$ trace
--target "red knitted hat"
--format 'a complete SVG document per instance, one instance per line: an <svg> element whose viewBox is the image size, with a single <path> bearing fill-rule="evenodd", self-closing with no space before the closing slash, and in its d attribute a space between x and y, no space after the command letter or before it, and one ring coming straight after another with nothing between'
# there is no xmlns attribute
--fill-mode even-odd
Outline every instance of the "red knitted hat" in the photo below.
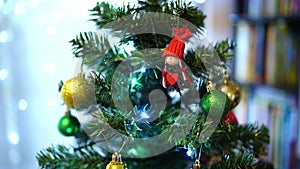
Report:
<svg viewBox="0 0 300 169"><path fill-rule="evenodd" d="M192 34L186 24L184 27L180 28L175 28L171 29L174 31L174 37L171 41L168 47L167 47L162 55L162 58L164 58L167 56L174 56L180 58L182 61L184 58L184 53L185 45L185 41L189 39L188 38L192 37Z"/></svg>

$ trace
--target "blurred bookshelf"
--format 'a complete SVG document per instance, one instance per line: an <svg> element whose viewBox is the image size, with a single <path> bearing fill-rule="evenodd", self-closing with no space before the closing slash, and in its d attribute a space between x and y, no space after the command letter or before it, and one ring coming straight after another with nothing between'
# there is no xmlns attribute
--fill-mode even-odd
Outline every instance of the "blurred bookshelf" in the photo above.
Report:
<svg viewBox="0 0 300 169"><path fill-rule="evenodd" d="M300 0L236 0L233 21L234 38L237 44L236 53L233 69L233 77L242 87L242 93L243 95L241 103L235 110L236 114L240 120L245 123L251 123L256 122L260 125L264 124L269 128L271 141L268 149L269 155L265 158L273 163L276 169L297 169L296 159L300 157L300 150L297 154L296 148L300 149L299 138L299 117L300 94L299 90L300 64Z"/></svg>

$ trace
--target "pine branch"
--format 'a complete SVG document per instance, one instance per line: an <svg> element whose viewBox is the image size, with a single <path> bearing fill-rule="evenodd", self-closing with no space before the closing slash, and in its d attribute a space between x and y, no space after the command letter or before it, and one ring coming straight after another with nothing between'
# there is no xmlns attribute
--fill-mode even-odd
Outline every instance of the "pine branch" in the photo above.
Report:
<svg viewBox="0 0 300 169"><path fill-rule="evenodd" d="M220 123L220 128L217 129L208 141L208 146L205 147L204 151L217 150L221 152L226 152L231 153L238 151L242 153L247 152L253 154L257 157L264 155L266 155L266 145L269 144L269 140L270 138L268 133L268 129L264 126L259 127L255 124L243 125L228 125L223 122Z"/></svg>
<svg viewBox="0 0 300 169"><path fill-rule="evenodd" d="M76 148L68 148L63 145L58 145L55 147L53 146L39 152L36 157L39 165L41 169L105 169L105 167L111 160L111 153L106 153L106 156L104 157L97 152L102 150L98 150L91 145L87 145L82 147ZM182 159L186 158L184 154L185 154L186 150L173 148L159 156L156 156L144 159L140 159L127 157L123 157L123 162L128 168L141 169L145 169L149 168L154 169L169 168L180 169L184 168L192 162L189 160L175 161L178 159ZM174 163L166 163L166 160L174 161Z"/></svg>
<svg viewBox="0 0 300 169"><path fill-rule="evenodd" d="M73 148L66 148L68 147L61 145L56 146L58 147L53 147L53 146L39 152L36 157L38 161L40 168L45 169L52 169L56 168L63 169L68 169L73 168L71 169L98 168L105 168L105 166L110 160L110 159L103 157L98 153L94 150L94 148L90 146L86 147L83 149L77 149L75 152Z"/></svg>
<svg viewBox="0 0 300 169"><path fill-rule="evenodd" d="M119 7L115 7L106 2L101 3L97 3L96 7L91 10L93 16L97 17L92 20L101 28L110 29L112 34L118 34L119 36L124 38L124 42L128 42L130 40L135 41L135 46L139 49L144 49L152 47L150 46L144 46L140 43L144 42L148 42L145 44L157 44L153 47L164 47L171 40L165 37L156 35L151 38L151 34L158 34L171 35L172 33L171 27L180 27L188 23L180 23L179 17L180 18L184 19L192 24L197 27L201 26L202 28L204 25L204 20L206 16L199 10L195 7L191 6L191 4L181 3L173 1L169 3L165 0L154 0L150 1L139 1L139 6L135 8L136 7L130 7L130 5ZM142 29L145 32L149 32L150 35L139 36L139 39L136 39L135 33L141 32ZM149 18L149 15L145 15L145 12L156 12L158 18ZM175 15L178 19L173 19ZM165 30L167 33L160 32ZM154 43L152 43L152 39L155 40ZM163 43L160 45L155 43ZM192 30L193 33L197 30ZM157 23L156 25L153 23ZM160 37L160 39L156 38Z"/></svg>
<svg viewBox="0 0 300 169"><path fill-rule="evenodd" d="M144 0L140 0L138 1L139 7L137 9L138 11L155 12L163 12L163 7L169 4L168 3L166 0L150 0L146 1Z"/></svg>
<svg viewBox="0 0 300 169"><path fill-rule="evenodd" d="M255 158L252 154L248 154L246 155L238 155L240 156L232 155L223 155L220 160L220 161L213 163L210 168L213 169L255 169L255 164L254 160Z"/></svg>
<svg viewBox="0 0 300 169"><path fill-rule="evenodd" d="M274 169L274 166L270 163L257 158L252 154L247 153L245 154L234 154L224 155L217 159L209 168L212 169L225 169L229 168L236 169ZM208 167L206 166L202 169L206 169Z"/></svg>
<svg viewBox="0 0 300 169"><path fill-rule="evenodd" d="M187 3L184 1L176 0L178 1L171 1L169 7L165 12L170 12L170 14L172 14L184 19L190 22L196 26L197 28L202 27L204 27L204 20L206 17L207 16L203 14L203 12L198 9L196 8L198 7L191 6L191 2ZM197 30L193 30L194 33Z"/></svg>
<svg viewBox="0 0 300 169"><path fill-rule="evenodd" d="M92 80L94 82L95 88L95 93L97 105L106 107L110 107L114 104L112 104L111 91L111 87L110 82L108 77L103 76L103 74L99 72L92 71L89 76Z"/></svg>
<svg viewBox="0 0 300 169"><path fill-rule="evenodd" d="M209 72L208 74L208 70L205 64L203 63L207 60L206 57L211 57L209 56L210 52L206 47L202 46L198 48L197 47L196 51L192 50L188 50L184 60L187 65L192 72L195 76L203 78L203 77L207 77L208 79Z"/></svg>
<svg viewBox="0 0 300 169"><path fill-rule="evenodd" d="M206 122L206 116L201 114L200 114L196 122L186 136L178 136L178 132L170 132L176 134L171 134L169 138L168 137L169 142L174 142L182 140L176 143L180 146L198 148L204 143L202 150L204 153L208 155L212 153L217 155L221 155L223 153L237 153L235 152L244 153L249 153L254 154L256 158L266 155L266 147L270 140L269 131L267 127L263 125L259 127L255 124L243 125L237 125L225 124L225 122L221 120L220 124L218 125L216 129L210 137L200 134L203 133L209 133L209 130L215 129L213 123L209 121ZM174 121L170 121L169 125L176 129L171 129L180 131L180 126L174 125ZM185 119L184 115L182 118ZM177 139L182 138L184 139Z"/></svg>
<svg viewBox="0 0 300 169"><path fill-rule="evenodd" d="M112 54L112 56L114 56L114 52L110 52L113 48L109 42L108 37L104 36L99 36L97 33L93 32L83 32L85 33L80 33L76 38L71 40L70 43L72 44L73 48L73 53L75 57L84 59L83 60L83 64L93 69L93 68L97 69L99 65L98 65L101 61L107 54L108 53ZM116 58L119 56L115 56Z"/></svg>
<svg viewBox="0 0 300 169"><path fill-rule="evenodd" d="M90 11L92 16L96 16L95 17L94 19L91 19L91 21L94 21L99 28L103 28L106 25L111 22L116 21L127 15L133 14L136 9L128 4L127 3L126 7L124 3L121 7L115 7L112 5L106 2L100 2L102 3L97 2L96 6L92 9L88 11Z"/></svg>
<svg viewBox="0 0 300 169"><path fill-rule="evenodd" d="M226 39L216 43L215 46L215 48L219 56L221 61L225 63L225 66L227 66L226 64L228 60L232 58L233 57L234 57L233 49L234 50L236 46L236 44L231 40L229 40L228 38Z"/></svg>
<svg viewBox="0 0 300 169"><path fill-rule="evenodd" d="M226 68L228 60L235 56L234 55L233 50L234 50L236 46L233 41L229 40L230 39L226 39L216 43L213 48L209 46L200 46L198 47L194 50L191 49L187 51L187 53L185 57L185 61L188 66L195 76L204 79L208 79L209 75L213 77L218 77L220 73L221 74L225 74L222 71ZM220 62L216 62L219 60L216 58L220 58Z"/></svg>

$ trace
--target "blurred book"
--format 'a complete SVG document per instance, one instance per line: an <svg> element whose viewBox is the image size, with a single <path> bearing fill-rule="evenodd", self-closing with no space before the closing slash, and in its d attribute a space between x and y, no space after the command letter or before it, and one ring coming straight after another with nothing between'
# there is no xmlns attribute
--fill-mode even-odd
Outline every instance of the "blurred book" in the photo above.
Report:
<svg viewBox="0 0 300 169"><path fill-rule="evenodd" d="M300 0L242 0L242 2L239 2L238 9L239 7L238 11L243 12L243 14L244 14L253 18L268 17L286 16L291 15L295 15L299 14L299 6Z"/></svg>
<svg viewBox="0 0 300 169"><path fill-rule="evenodd" d="M264 84L284 89L293 90L297 89L298 79L298 68L300 49L300 35L299 31L292 31L284 22L280 22L266 26L263 26L259 24L252 24L242 20L238 25L237 32L237 38L236 40L238 45L236 51L236 61L235 68L236 70L234 76L239 83L246 84Z"/></svg>
<svg viewBox="0 0 300 169"><path fill-rule="evenodd" d="M241 21L238 23L237 32L237 38L236 40L238 45L236 51L236 55L237 55L236 59L236 63L235 67L237 71L233 72L235 73L235 78L241 83L250 83L254 81L255 81L255 54L256 48L255 31L255 27L247 22L245 21Z"/></svg>
<svg viewBox="0 0 300 169"><path fill-rule="evenodd" d="M265 51L266 49L265 56L266 54L265 65L265 82L270 85L275 86L275 79L276 75L275 73L276 57L277 56L276 51L276 46L277 28L274 26L269 26L267 29L266 38L267 40L266 47Z"/></svg>
<svg viewBox="0 0 300 169"><path fill-rule="evenodd" d="M297 128L295 127L298 123L297 113L296 109L296 97L282 90L266 86L258 86L254 87L251 87L251 92L249 96L249 103L248 108L249 112L248 117L248 123L258 123L258 125L264 124L269 128L270 132L270 144L268 148L269 153L267 159L274 163L275 168L288 169L292 165L290 159L292 157L294 157L293 144L294 146L296 140Z"/></svg>

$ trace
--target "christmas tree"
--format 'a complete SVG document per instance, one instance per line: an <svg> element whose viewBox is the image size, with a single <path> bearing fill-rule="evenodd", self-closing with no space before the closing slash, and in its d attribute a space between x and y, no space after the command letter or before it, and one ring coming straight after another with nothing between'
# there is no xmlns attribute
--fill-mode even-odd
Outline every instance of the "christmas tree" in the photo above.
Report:
<svg viewBox="0 0 300 169"><path fill-rule="evenodd" d="M121 7L115 7L106 2L98 3L91 11L91 21L95 22L99 30L94 32L82 32L71 41L74 57L81 59L81 66L77 76L59 84L59 88L64 102L67 108L64 116L59 120L58 129L64 136L74 136L78 142L74 148L63 145L53 146L42 150L36 155L40 168L75 168L138 169L191 168L195 169L206 168L273 168L271 164L263 160L267 153L266 147L269 142L268 129L264 126L259 126L255 124L239 125L232 109L239 104L240 96L240 88L235 82L231 80L227 69L229 65L228 61L234 57L235 43L228 39L213 44L209 43L205 36L204 20L206 16L198 9L189 3L179 1L155 0L140 1L138 7L125 4Z"/></svg>

